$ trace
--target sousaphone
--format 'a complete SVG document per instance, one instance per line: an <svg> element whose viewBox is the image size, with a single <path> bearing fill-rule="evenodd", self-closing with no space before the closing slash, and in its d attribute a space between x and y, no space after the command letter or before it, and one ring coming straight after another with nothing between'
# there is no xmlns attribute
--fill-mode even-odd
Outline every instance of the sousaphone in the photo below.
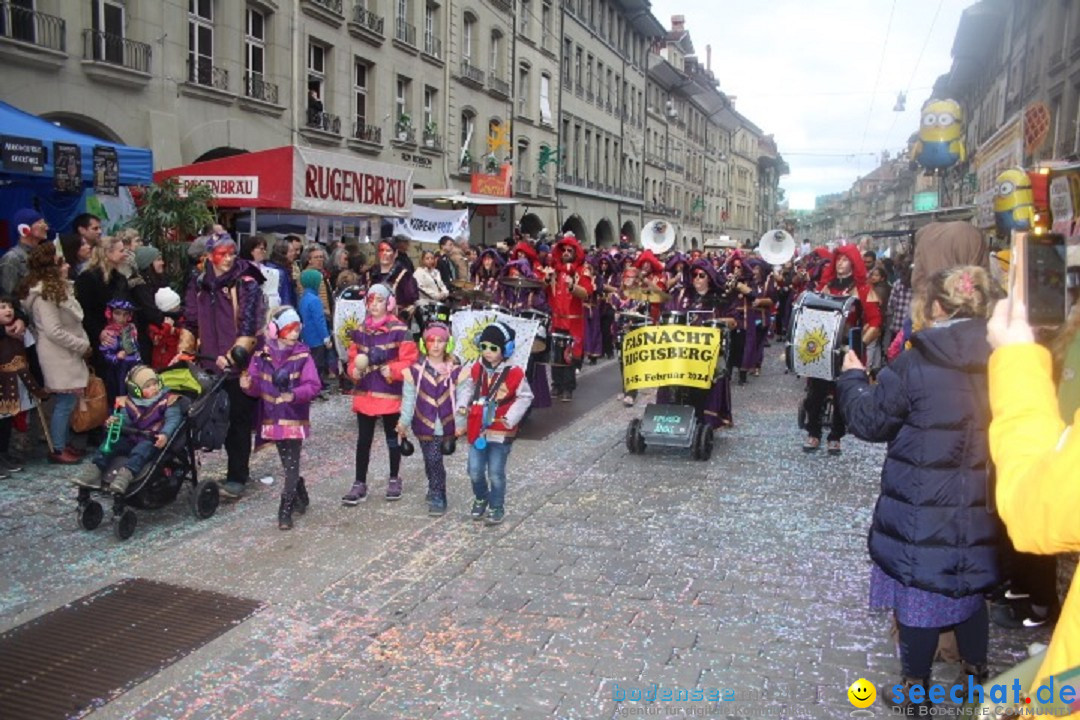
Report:
<svg viewBox="0 0 1080 720"><path fill-rule="evenodd" d="M653 254L658 256L668 251L674 246L676 237L674 227L666 221L657 219L645 224L641 232L641 245L644 250L651 250Z"/></svg>
<svg viewBox="0 0 1080 720"><path fill-rule="evenodd" d="M794 237L783 229L772 229L763 234L757 247L757 251L764 260L774 266L781 266L793 258L796 251L796 243Z"/></svg>

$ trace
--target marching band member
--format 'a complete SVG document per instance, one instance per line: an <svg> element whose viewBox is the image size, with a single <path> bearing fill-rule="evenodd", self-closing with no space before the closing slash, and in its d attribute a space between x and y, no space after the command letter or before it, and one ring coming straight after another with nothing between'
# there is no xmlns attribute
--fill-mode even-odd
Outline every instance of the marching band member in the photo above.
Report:
<svg viewBox="0 0 1080 720"><path fill-rule="evenodd" d="M601 310L601 306L603 295L602 284L596 281L598 274L595 265L596 255L590 257L583 263L581 272L591 279L595 290L589 294L584 302L585 324L583 351L590 365L595 364L597 360L603 353L603 340Z"/></svg>
<svg viewBox="0 0 1080 720"><path fill-rule="evenodd" d="M666 283L664 275L664 266L651 250L643 250L633 262L634 267L639 268L639 288L662 293L666 292ZM662 303L655 302L650 304L649 315L654 323L658 321Z"/></svg>
<svg viewBox="0 0 1080 720"><path fill-rule="evenodd" d="M746 385L747 370L742 366L748 335L753 326L752 303L754 299L753 291L749 283L750 277L744 265L742 254L737 251L733 251L727 262L724 284L723 298L725 302L723 317L729 318L733 321L729 341L729 350L727 365L729 377L738 366L738 385Z"/></svg>
<svg viewBox="0 0 1080 720"><path fill-rule="evenodd" d="M552 254L550 267L545 268L546 290L553 315L552 329L570 333L573 338L572 352L575 363L568 366L552 366L554 396L564 401L571 401L576 385L576 368L580 367L584 348L584 301L594 290L592 279L582 272L585 254L580 244L573 233L568 232L556 244Z"/></svg>
<svg viewBox="0 0 1080 720"><path fill-rule="evenodd" d="M619 259L617 253L604 253L599 256L596 266L596 275L594 282L598 289L597 295L600 306L601 334L602 354L609 359L614 357L614 340L612 332L615 318L614 310L609 302L609 294L612 289L617 289L619 273Z"/></svg>
<svg viewBox="0 0 1080 720"><path fill-rule="evenodd" d="M833 254L831 264L826 265L817 291L839 297L855 295L861 303L848 321L848 328L861 324L863 344L871 343L880 335L882 320L878 301L869 284L863 258L855 245L845 245L837 248ZM836 382L808 377L805 410L808 435L803 445L804 452L815 452L820 446L822 430L821 418L824 405L829 395L835 392ZM847 432L839 405L834 405L831 426L827 441L828 454L836 455L841 452L840 440Z"/></svg>
<svg viewBox="0 0 1080 720"><path fill-rule="evenodd" d="M502 260L495 248L485 248L471 268L471 279L477 289L493 296L499 292L499 278L502 266Z"/></svg>
<svg viewBox="0 0 1080 720"><path fill-rule="evenodd" d="M760 375L760 370L764 357L764 351L771 319L771 312L778 294L776 283L768 264L758 258L752 258L747 263L750 269L750 286L754 299L751 301L747 324L747 332L742 361L740 366L742 371L752 371L755 376Z"/></svg>
<svg viewBox="0 0 1080 720"><path fill-rule="evenodd" d="M628 328L626 312L647 317L648 304L630 298L627 293L632 290L638 288L640 270L631 264L623 270L619 287L605 286L607 301L614 310L615 325L612 330L615 340L616 355L619 359L620 373L622 375L621 348L621 341ZM621 398L626 406L633 406L636 400L637 390L633 390L623 393Z"/></svg>
<svg viewBox="0 0 1080 720"><path fill-rule="evenodd" d="M517 287L502 283L493 302L505 308L513 315L517 315L526 310L538 310L550 314L547 296L543 288ZM526 376L534 396L530 409L551 407L552 401L550 382L548 375L548 365L544 358L545 353L531 353L526 370ZM537 279L527 258L523 257L507 263L502 272L502 278L522 278Z"/></svg>

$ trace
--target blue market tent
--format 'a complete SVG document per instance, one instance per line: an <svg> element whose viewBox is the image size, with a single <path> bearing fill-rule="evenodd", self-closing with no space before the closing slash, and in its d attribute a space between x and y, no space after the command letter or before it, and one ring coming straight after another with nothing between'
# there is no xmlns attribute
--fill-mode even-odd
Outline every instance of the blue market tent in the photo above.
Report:
<svg viewBox="0 0 1080 720"><path fill-rule="evenodd" d="M0 135L35 140L44 144L46 152L43 170L39 172L12 170L6 167L0 168L0 175L7 179L38 177L52 182L54 155L52 143L57 142L78 145L80 149L82 178L85 184L93 185L94 176L93 153L95 145L114 149L118 159L120 185L149 185L152 181L153 169L152 154L149 149L132 147L106 141L65 128L21 110L0 100Z"/></svg>
<svg viewBox="0 0 1080 720"><path fill-rule="evenodd" d="M49 235L69 230L75 216L88 210L88 200L94 200L94 147L104 147L115 151L119 186L152 184L153 170L151 150L113 143L65 128L0 101L0 137L16 145L23 139L40 144L43 151L36 156L35 162L7 164L0 155L0 248L8 248L15 240L14 233L6 224L18 208L35 206L46 218L52 229ZM81 189L77 192L58 192L54 187L55 146L57 142L78 146L81 163ZM12 153L3 153L10 160L20 160ZM101 218L100 202L93 206ZM40 167L40 170L28 169L28 165Z"/></svg>

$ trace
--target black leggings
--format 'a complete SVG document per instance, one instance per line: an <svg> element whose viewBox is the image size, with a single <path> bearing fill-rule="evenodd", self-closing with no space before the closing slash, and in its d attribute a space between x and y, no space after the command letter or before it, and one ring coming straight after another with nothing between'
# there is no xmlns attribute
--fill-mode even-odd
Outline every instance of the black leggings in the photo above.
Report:
<svg viewBox="0 0 1080 720"><path fill-rule="evenodd" d="M401 453L395 428L400 417L398 413L388 415L372 416L357 413L358 433L355 460L355 481L366 483L371 449L377 419L382 418L384 432L389 452L390 477L398 477L401 458Z"/></svg>
<svg viewBox="0 0 1080 720"><path fill-rule="evenodd" d="M822 432L821 416L829 394L835 390L835 382L816 378L809 378L805 400L806 428L809 436L820 440ZM834 394L832 417L828 441L837 441L844 437L846 430L844 419Z"/></svg>
<svg viewBox="0 0 1080 720"><path fill-rule="evenodd" d="M907 677L920 679L929 678L942 628L928 628L907 626L898 623L903 673ZM984 602L973 615L952 628L955 632L959 653L964 661L972 665L986 665L988 649L989 618L987 609Z"/></svg>
<svg viewBox="0 0 1080 720"><path fill-rule="evenodd" d="M281 461L285 476L281 494L283 498L291 497L296 491L300 477L300 465L302 445L302 439L287 439L275 441L275 445Z"/></svg>

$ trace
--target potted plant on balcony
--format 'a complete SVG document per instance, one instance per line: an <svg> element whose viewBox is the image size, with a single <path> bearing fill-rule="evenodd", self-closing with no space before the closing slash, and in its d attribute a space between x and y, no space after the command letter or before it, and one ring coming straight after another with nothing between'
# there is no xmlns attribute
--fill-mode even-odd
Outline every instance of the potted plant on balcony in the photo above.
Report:
<svg viewBox="0 0 1080 720"><path fill-rule="evenodd" d="M472 160L471 153L467 149L463 151L461 157L461 161L459 166L459 170L463 172L471 171L472 164Z"/></svg>
<svg viewBox="0 0 1080 720"><path fill-rule="evenodd" d="M424 139L425 145L429 148L433 148L436 142L438 129L437 123L433 120L429 120L426 124L424 130Z"/></svg>
<svg viewBox="0 0 1080 720"><path fill-rule="evenodd" d="M397 120L396 129L397 139L403 142L408 140L409 134L412 129L412 123L410 115L407 113L402 113Z"/></svg>

